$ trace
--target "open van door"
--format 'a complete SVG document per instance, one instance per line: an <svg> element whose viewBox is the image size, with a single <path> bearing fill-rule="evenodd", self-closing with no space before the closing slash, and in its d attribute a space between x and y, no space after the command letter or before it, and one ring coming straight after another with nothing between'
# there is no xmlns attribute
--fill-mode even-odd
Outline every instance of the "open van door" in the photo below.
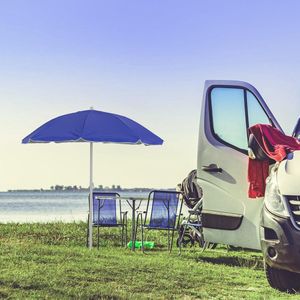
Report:
<svg viewBox="0 0 300 300"><path fill-rule="evenodd" d="M207 242L219 243L254 249L261 249L259 234L259 228L260 216L263 204L263 198L248 199L248 183L247 179L248 157L247 153L248 143L248 128L256 123L271 124L281 130L280 126L256 89L248 83L237 81L206 81L204 91L199 134L197 173L198 182L204 192L202 218L204 238Z"/></svg>

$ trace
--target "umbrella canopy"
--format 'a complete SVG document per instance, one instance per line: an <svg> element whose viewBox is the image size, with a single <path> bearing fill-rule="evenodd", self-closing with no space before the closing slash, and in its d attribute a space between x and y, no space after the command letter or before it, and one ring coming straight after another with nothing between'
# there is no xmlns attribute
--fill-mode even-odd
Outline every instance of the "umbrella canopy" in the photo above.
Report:
<svg viewBox="0 0 300 300"><path fill-rule="evenodd" d="M44 124L27 136L22 141L23 144L32 143L43 143L56 142L60 143L67 142L90 142L90 186L89 209L89 248L92 248L92 231L93 201L93 142L131 144L160 145L164 142L162 139L138 123L126 117L120 115L94 110L92 109L68 114L60 116L49 121Z"/></svg>
<svg viewBox="0 0 300 300"><path fill-rule="evenodd" d="M22 143L36 143L59 142L93 142L116 143L138 144L153 145L161 145L163 140L144 127L129 118L120 115L94 110L86 110L60 116L49 121L34 131L22 140Z"/></svg>

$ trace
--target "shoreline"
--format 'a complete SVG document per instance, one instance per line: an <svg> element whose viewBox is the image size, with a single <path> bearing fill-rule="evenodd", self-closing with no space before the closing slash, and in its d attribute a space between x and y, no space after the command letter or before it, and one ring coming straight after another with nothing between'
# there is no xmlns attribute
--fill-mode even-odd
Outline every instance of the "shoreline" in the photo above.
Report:
<svg viewBox="0 0 300 300"><path fill-rule="evenodd" d="M42 189L16 189L4 191L0 191L0 193L51 193L69 193L80 192L84 193L89 192L89 188L75 189L55 190L48 189L44 189L40 188ZM138 188L110 189L102 189L94 188L95 193L96 192L114 192L121 193L119 192L133 193L137 193L150 192L154 190L176 190L176 188Z"/></svg>

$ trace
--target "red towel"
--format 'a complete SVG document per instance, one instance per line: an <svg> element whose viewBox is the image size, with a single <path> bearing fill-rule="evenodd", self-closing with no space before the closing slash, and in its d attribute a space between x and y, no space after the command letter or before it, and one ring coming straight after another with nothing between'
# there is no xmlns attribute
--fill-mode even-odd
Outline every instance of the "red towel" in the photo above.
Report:
<svg viewBox="0 0 300 300"><path fill-rule="evenodd" d="M249 133L254 135L255 139L266 154L270 158L276 161L282 161L286 157L288 153L296 150L300 150L300 142L295 138L284 134L279 130L275 128L270 125L261 124L257 124L249 128ZM253 159L249 159L248 170L248 182L250 183L248 193L249 198L263 197L265 192L265 182L269 172L269 161L265 160L261 161Z"/></svg>

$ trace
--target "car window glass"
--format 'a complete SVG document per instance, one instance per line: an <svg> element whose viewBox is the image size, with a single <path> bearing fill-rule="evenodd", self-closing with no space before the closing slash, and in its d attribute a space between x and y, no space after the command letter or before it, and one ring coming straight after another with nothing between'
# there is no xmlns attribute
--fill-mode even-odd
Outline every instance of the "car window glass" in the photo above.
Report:
<svg viewBox="0 0 300 300"><path fill-rule="evenodd" d="M249 127L250 127L256 124L269 124L271 125L270 119L268 117L262 107L259 103L257 99L251 92L247 91L247 101L248 109Z"/></svg>
<svg viewBox="0 0 300 300"><path fill-rule="evenodd" d="M241 149L247 149L248 144L247 139L247 134L245 114L244 94L244 90L239 88L213 88L211 92L211 102L213 129L214 133L218 138L227 143Z"/></svg>

